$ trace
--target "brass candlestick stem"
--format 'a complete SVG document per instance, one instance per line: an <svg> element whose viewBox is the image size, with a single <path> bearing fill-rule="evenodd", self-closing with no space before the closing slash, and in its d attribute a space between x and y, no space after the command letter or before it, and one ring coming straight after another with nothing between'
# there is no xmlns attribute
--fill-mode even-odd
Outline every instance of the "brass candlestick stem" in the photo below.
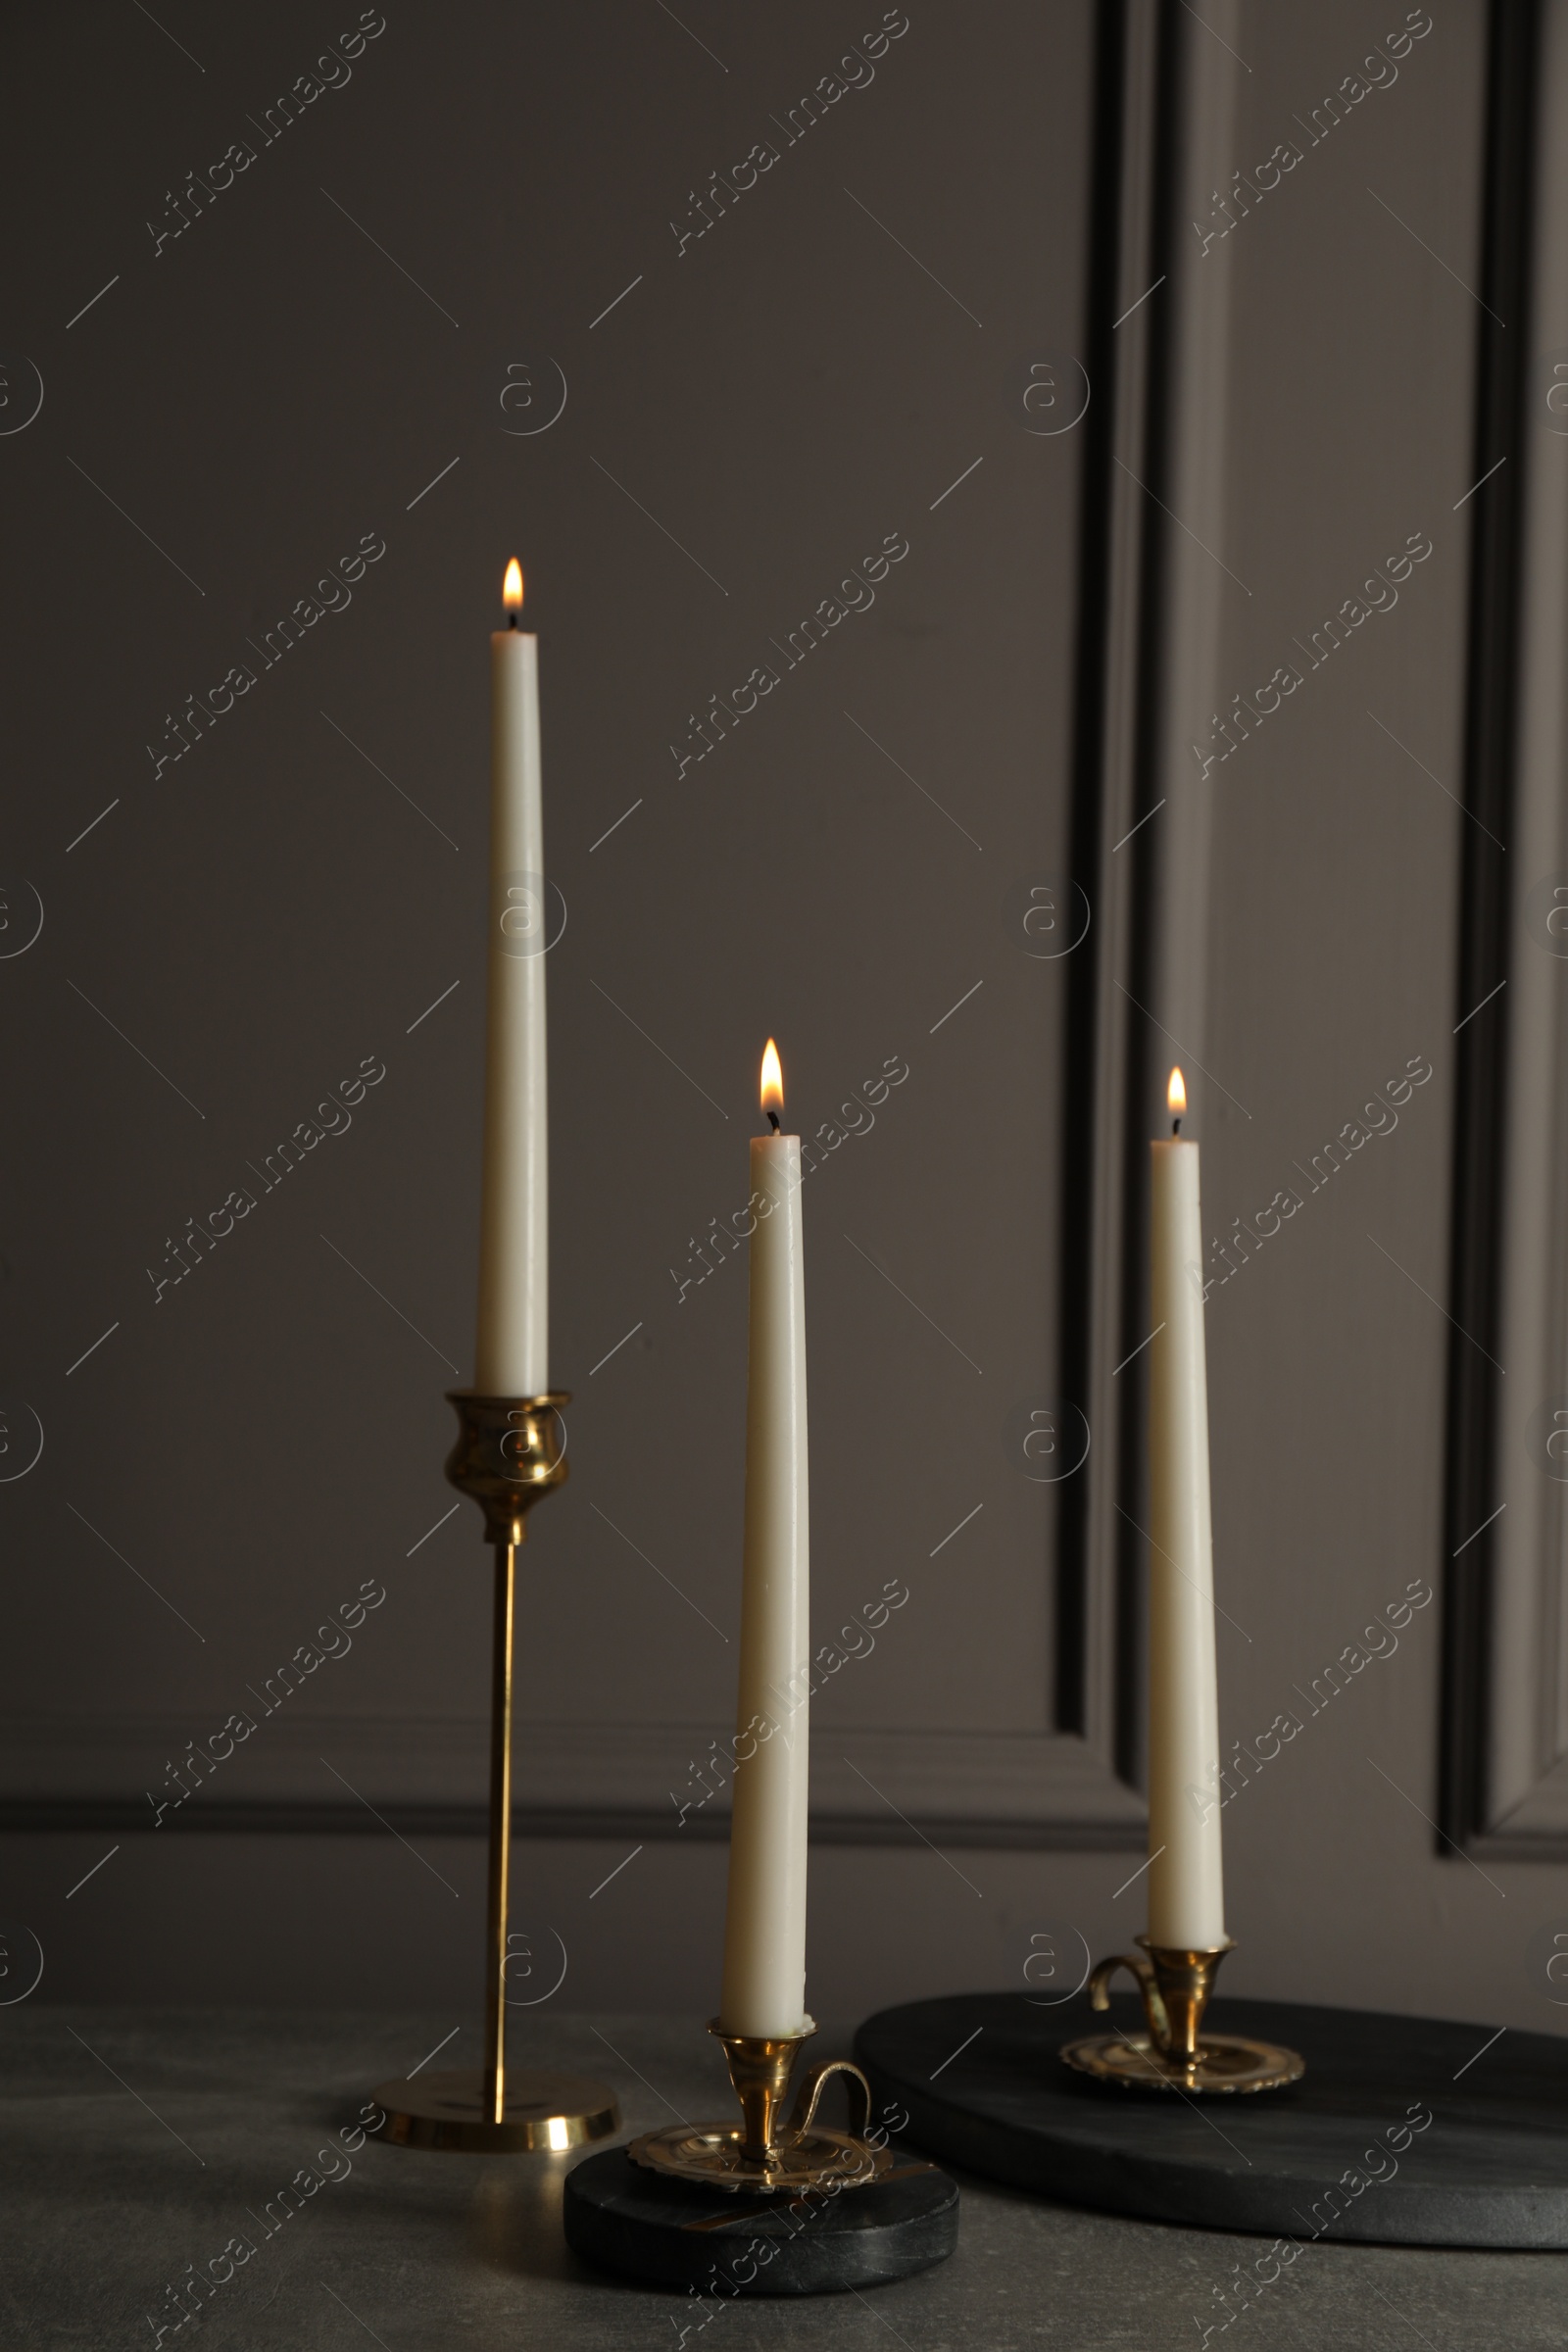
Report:
<svg viewBox="0 0 1568 2352"><path fill-rule="evenodd" d="M822 2060L806 2070L787 2123L780 2122L795 2061L816 2027L808 2018L795 2036L765 2037L728 2034L714 2019L708 2028L722 2042L741 2114L741 2122L669 2127L633 2139L626 2153L644 2167L710 2188L766 2193L817 2189L832 2193L868 2184L886 2176L895 2160L886 2142L874 2146L868 2138L871 2093L860 2068L846 2060ZM816 2124L815 2115L824 2087L835 2074L844 2076L851 2098L851 2129L847 2132Z"/></svg>
<svg viewBox="0 0 1568 2352"><path fill-rule="evenodd" d="M1065 2044L1059 2053L1064 2062L1095 2078L1122 2085L1196 2093L1246 2092L1280 2087L1298 2079L1305 2072L1302 2057L1288 2048L1248 2037L1202 2034L1202 2020L1218 1968L1233 1942L1202 1948L1162 1947L1141 1936L1136 1939L1148 1957L1117 1955L1099 1962L1088 1981L1092 2006L1101 2013L1109 2008L1108 1981L1119 1968L1129 1970L1139 1984L1148 2030L1144 2035L1111 2034L1084 2037Z"/></svg>
<svg viewBox="0 0 1568 2352"><path fill-rule="evenodd" d="M445 1466L449 1482L481 1504L485 1539L495 1549L484 2065L481 2069L448 2070L381 2085L374 2095L387 2114L385 2136L394 2144L425 2149L505 2152L574 2147L614 2131L619 2120L612 2091L593 2080L541 2070L507 2074L505 1974L508 1946L512 1799L512 1701L516 1553L526 1539L527 1514L540 1497L564 1484L568 1474L560 1407L570 1399L564 1392L526 1397L491 1397L461 1391L448 1393L460 1420L460 1437Z"/></svg>

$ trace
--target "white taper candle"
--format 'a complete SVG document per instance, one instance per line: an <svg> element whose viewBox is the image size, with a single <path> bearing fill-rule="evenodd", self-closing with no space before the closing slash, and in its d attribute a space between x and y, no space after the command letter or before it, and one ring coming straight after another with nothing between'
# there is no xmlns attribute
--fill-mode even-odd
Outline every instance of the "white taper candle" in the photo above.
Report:
<svg viewBox="0 0 1568 2352"><path fill-rule="evenodd" d="M547 909L544 875L537 636L513 627L492 634L492 756L486 1082L475 1388L481 1395L536 1396L549 1389L548 1301L548 1138L545 965ZM514 560L508 570L506 595L514 616L522 597L521 574Z"/></svg>
<svg viewBox="0 0 1568 2352"><path fill-rule="evenodd" d="M745 1531L734 1788L720 2024L728 2033L771 2036L797 2034L805 2022L809 1702L809 1579L806 1349L800 1138L772 1133L751 1143L752 1213ZM770 1039L764 1068L764 1108L771 1108L766 1079L777 1076L777 1055Z"/></svg>
<svg viewBox="0 0 1568 2352"><path fill-rule="evenodd" d="M1152 1322L1149 1441L1151 1527L1149 1705L1149 1938L1156 1946L1208 1949L1225 1942L1209 1471L1198 1145L1174 1139L1152 1144ZM1178 1115L1186 1106L1180 1070L1172 1072L1170 1105Z"/></svg>

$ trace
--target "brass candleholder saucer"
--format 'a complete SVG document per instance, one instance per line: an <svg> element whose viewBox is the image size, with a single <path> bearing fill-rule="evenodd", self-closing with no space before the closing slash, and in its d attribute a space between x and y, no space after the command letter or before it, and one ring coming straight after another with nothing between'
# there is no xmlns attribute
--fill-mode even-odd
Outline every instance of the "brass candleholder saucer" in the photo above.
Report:
<svg viewBox="0 0 1568 2352"><path fill-rule="evenodd" d="M445 1466L449 1482L482 1505L485 1540L495 1547L486 1982L485 2061L482 2069L451 2070L379 2085L373 2096L386 2113L385 2138L393 2144L426 2150L502 2153L573 2148L615 2131L619 2117L611 2089L591 2079L532 2070L508 2073L506 2058L506 1998L512 1806L512 1691L516 1553L525 1540L528 1510L568 1477L560 1408L570 1398L564 1391L525 1397L493 1397L463 1391L447 1393L460 1417L460 1437Z"/></svg>
<svg viewBox="0 0 1568 2352"><path fill-rule="evenodd" d="M866 2186L882 2179L894 2168L895 2156L886 2143L873 2147L868 2138L871 2103L870 2085L858 2067L845 2059L819 2061L805 2072L787 2123L779 2121L797 2055L816 2029L810 2018L794 2036L763 2037L726 2034L716 2019L708 2028L722 2042L741 2112L741 2122L673 2126L639 2136L626 2151L636 2164L668 2177L736 2193L797 2192L809 2188L840 2191ZM816 2107L832 2076L843 2075L852 2096L852 2128L847 2132L815 2124Z"/></svg>
<svg viewBox="0 0 1568 2352"><path fill-rule="evenodd" d="M1098 1963L1089 1980L1090 2000L1097 2012L1109 2008L1108 1982L1118 1969L1127 1969L1138 1982L1148 2027L1147 2034L1132 2036L1119 2034L1083 2037L1061 2046L1060 2059L1084 2074L1126 2087L1170 2090L1191 2094L1244 2093L1281 2087L1301 2078L1305 2061L1290 2048L1247 2037L1200 2034L1201 2022L1219 1966L1234 1941L1207 1948L1162 1947L1143 1936L1136 1939L1148 1957L1117 1955Z"/></svg>

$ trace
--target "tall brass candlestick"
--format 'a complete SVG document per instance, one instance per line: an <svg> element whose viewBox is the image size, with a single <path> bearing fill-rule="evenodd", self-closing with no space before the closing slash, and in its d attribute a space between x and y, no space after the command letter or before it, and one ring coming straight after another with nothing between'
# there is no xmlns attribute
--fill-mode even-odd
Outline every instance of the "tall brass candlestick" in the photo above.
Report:
<svg viewBox="0 0 1568 2352"><path fill-rule="evenodd" d="M565 1482L567 1467L560 1407L570 1399L564 1392L518 1398L486 1396L461 1391L448 1393L461 1424L459 1440L445 1467L449 1482L480 1503L485 1517L485 1539L495 1549L484 2065L479 2069L447 2070L380 2085L374 2096L387 2115L385 2137L394 2144L425 2149L497 2153L573 2147L615 2131L619 2119L612 2091L592 2079L540 2070L507 2073L505 1975L508 1942L512 1800L512 1693L516 1554L526 1537L527 1513L540 1497Z"/></svg>
<svg viewBox="0 0 1568 2352"><path fill-rule="evenodd" d="M506 2040L505 1966L508 1946L510 1877L510 1827L512 1816L512 1695L516 1543L496 1543L491 1704L490 1823L487 1882L485 2060L485 2119L499 2125L505 2115ZM525 1520L518 1531L525 1541Z"/></svg>

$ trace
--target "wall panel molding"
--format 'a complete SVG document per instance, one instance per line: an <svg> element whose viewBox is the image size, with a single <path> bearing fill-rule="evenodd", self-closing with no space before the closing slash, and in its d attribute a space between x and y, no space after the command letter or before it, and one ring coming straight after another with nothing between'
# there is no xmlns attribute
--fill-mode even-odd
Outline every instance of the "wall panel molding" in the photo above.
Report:
<svg viewBox="0 0 1568 2352"><path fill-rule="evenodd" d="M1117 1371L1146 1336L1150 1107L1170 1055L1169 1030L1200 1054L1206 989L1210 797L1197 776L1188 744L1205 729L1214 695L1223 571L1206 550L1223 536L1231 261L1227 243L1205 254L1186 229L1227 169L1234 138L1237 9L1227 3L1206 30L1177 5L1102 12L1097 211L1115 226L1098 253L1096 317L1089 339L1101 399L1084 504L1074 869L1095 909L1090 953L1079 961L1062 1132L1078 1138L1063 1241L1067 1396L1082 1397L1096 1444L1063 1523L1061 1657L1081 1659L1076 1685L1059 1675L1057 1726L1111 1744L1118 1776L1136 1787L1144 1770L1145 1435L1142 1383Z"/></svg>
<svg viewBox="0 0 1568 2352"><path fill-rule="evenodd" d="M1065 1163L1056 1269L1062 1302L1058 1394L1084 1412L1093 1437L1085 1464L1062 1487L1054 1557L1043 1548L1026 1573L1054 1579L1055 1658L1045 1732L953 1735L912 1728L833 1734L820 1713L812 1766L816 1834L865 1843L907 1842L911 1829L951 1842L1128 1848L1142 1840L1144 1458L1141 1369L1118 1371L1146 1338L1149 1105L1170 1055L1164 1025L1201 1054L1207 971L1208 801L1188 747L1212 709L1225 570L1207 551L1223 538L1231 259L1225 242L1205 254L1187 227L1233 160L1240 0L1213 0L1200 23L1177 0L1125 0L1094 12L1094 131L1081 222L1086 258L1081 346L1092 399L1069 463L1079 466L1069 868L1092 908L1089 935L1070 959L1057 1129ZM375 1829L375 1818L477 1832L484 1822L484 1727L477 1720L301 1717L270 1721L179 1815L180 1827ZM669 1790L710 1746L711 1722L606 1728L534 1722L517 1726L518 1830L536 1835L712 1836L726 1818L717 1800L681 1827ZM189 1721L39 1716L0 1733L0 1826L150 1828L167 1759L185 1750ZM335 1761L360 1797L334 1784L321 1757Z"/></svg>
<svg viewBox="0 0 1568 2352"><path fill-rule="evenodd" d="M1493 10L1484 300L1479 351L1475 478L1497 471L1477 499L1473 524L1466 842L1460 926L1450 1410L1443 1775L1444 1834L1448 1842L1513 1859L1568 1857L1568 1676L1564 1609L1568 1497L1556 1452L1568 1430L1568 1263L1561 1231L1568 1189L1568 938L1556 941L1551 890L1568 879L1568 703L1562 666L1568 628L1568 443L1546 407L1551 351L1568 342L1568 27L1563 9L1517 5Z"/></svg>
<svg viewBox="0 0 1568 2352"><path fill-rule="evenodd" d="M482 1719L303 1715L264 1720L180 1804L166 1766L188 1745L181 1729L152 1717L34 1720L0 1738L0 1827L113 1832L283 1830L481 1836L487 1825L488 1726ZM1103 1774L1084 1740L1068 1736L836 1732L816 1739L812 1761L812 1834L834 1842L905 1846L922 1830L945 1844L1137 1848L1144 1838L1144 1809L1136 1796ZM703 1786L689 1767L708 1755L710 1731L682 1724L610 1728L534 1721L517 1725L514 1745L514 1829L521 1836L712 1838L728 1835L726 1791L698 1806ZM876 1791L897 1788L899 1807Z"/></svg>

